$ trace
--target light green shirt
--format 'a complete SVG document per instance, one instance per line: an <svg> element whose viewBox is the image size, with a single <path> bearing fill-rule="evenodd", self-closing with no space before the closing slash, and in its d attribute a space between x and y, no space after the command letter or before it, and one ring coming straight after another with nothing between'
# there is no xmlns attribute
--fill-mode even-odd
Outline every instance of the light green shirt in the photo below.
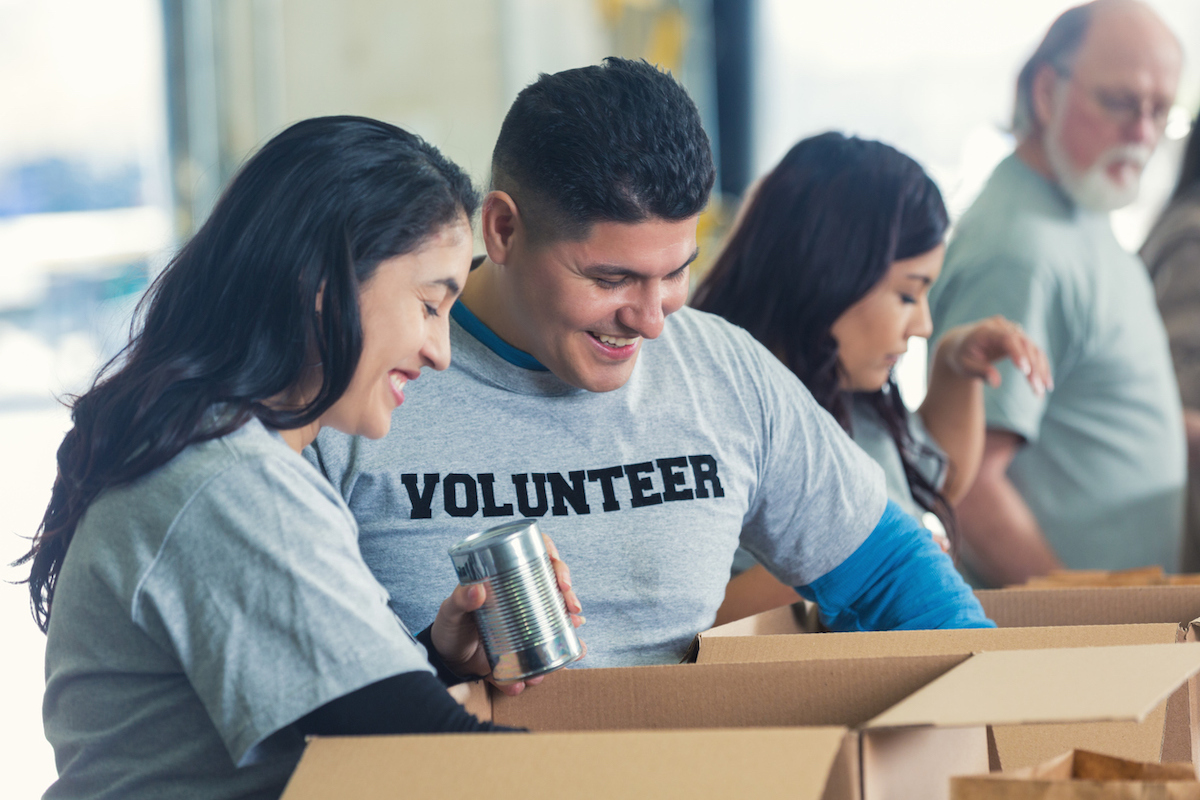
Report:
<svg viewBox="0 0 1200 800"><path fill-rule="evenodd" d="M1007 473L1039 521L1048 541L1068 568L1122 569L1158 563L1173 571L1178 563L1186 464L1181 407L1164 328L1156 307L1154 292L1143 265L1115 241L1107 216L1079 210L1060 190L1013 155L998 166L981 195L963 217L950 244L941 278L930 293L935 342L948 328L999 313L1020 324L1048 355L1056 389L1039 399L1009 361L1001 365L1002 387L985 389L988 427L1012 431L1026 438Z"/></svg>

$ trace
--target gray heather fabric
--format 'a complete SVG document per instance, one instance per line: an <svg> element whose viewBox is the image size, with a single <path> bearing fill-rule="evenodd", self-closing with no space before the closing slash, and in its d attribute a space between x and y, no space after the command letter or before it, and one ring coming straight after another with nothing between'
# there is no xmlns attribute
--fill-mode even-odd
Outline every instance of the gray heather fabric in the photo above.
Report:
<svg viewBox="0 0 1200 800"><path fill-rule="evenodd" d="M581 634L590 648L580 666L597 667L677 662L695 633L709 626L722 599L738 537L782 579L793 585L810 583L841 563L872 531L887 503L882 472L814 401L800 382L748 334L712 315L685 308L669 317L661 337L645 342L629 383L609 393L591 393L570 387L551 374L514 367L451 321L453 360L448 372L411 383L388 438L372 442L323 431L314 454L347 500L358 521L364 559L392 596L393 608L409 626L424 627L456 580L446 550L466 535L516 517L538 517L568 564L588 622Z"/></svg>
<svg viewBox="0 0 1200 800"><path fill-rule="evenodd" d="M851 433L854 441L883 468L887 485L888 496L910 515L920 520L926 512L915 500L905 473L899 449L876 411L862 393L855 393L850 405ZM908 417L908 427L915 446L909 456L917 470L935 487L942 487L946 477L947 463L945 453L926 429L919 415L910 413Z"/></svg>
<svg viewBox="0 0 1200 800"><path fill-rule="evenodd" d="M861 392L851 395L850 410L851 432L854 442L882 467L885 478L888 497L914 518L921 520L926 511L915 501L903 467L899 449L876 411ZM909 431L918 446L910 456L918 470L935 486L940 487L945 481L947 464L944 452L928 432L918 414L908 414ZM736 575L755 565L758 561L744 548L739 547L734 557L731 574Z"/></svg>
<svg viewBox="0 0 1200 800"><path fill-rule="evenodd" d="M1200 409L1200 191L1193 189L1168 207L1149 235L1140 253L1150 273L1155 288L1158 307L1163 318L1183 405L1191 409ZM1186 520L1181 569L1186 572L1200 572L1200 471L1189 470L1186 506Z"/></svg>
<svg viewBox="0 0 1200 800"><path fill-rule="evenodd" d="M255 419L228 437L189 447L166 465L130 485L105 492L89 507L69 548L57 586L47 643L44 724L61 774L46 798L278 798L304 743L291 723L335 698L394 674L431 669L423 649L391 614L384 589L371 577L358 552L353 517L324 477Z"/></svg>
<svg viewBox="0 0 1200 800"><path fill-rule="evenodd" d="M1180 402L1165 333L1148 276L1139 260L1122 249L1113 236L1107 216L1080 211L1059 189L1012 155L998 166L982 193L961 220L948 249L942 276L930 293L935 332L930 347L950 327L998 314L1020 323L1047 354L1057 388L1039 399L1009 361L1000 366L1003 382L999 388L984 387L988 426L1015 432L1026 439L1007 473L1037 518L1049 542L1068 568L1118 569L1153 564L1176 569L1181 536L1185 454Z"/></svg>

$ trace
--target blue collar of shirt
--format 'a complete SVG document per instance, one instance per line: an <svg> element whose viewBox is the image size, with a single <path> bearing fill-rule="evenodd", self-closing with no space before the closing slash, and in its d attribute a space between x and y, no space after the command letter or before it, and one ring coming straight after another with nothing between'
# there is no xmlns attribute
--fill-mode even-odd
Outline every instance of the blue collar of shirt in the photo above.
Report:
<svg viewBox="0 0 1200 800"><path fill-rule="evenodd" d="M507 343L488 327L459 300L451 307L451 316L463 329L507 362L523 369L545 372L549 370L530 354Z"/></svg>

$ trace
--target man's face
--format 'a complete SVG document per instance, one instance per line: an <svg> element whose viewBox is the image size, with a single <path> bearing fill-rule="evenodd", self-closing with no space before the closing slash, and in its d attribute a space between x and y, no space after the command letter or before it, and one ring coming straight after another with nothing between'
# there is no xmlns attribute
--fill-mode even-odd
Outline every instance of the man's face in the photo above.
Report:
<svg viewBox="0 0 1200 800"><path fill-rule="evenodd" d="M1120 13L1098 11L1067 75L1055 77L1044 141L1047 157L1062 186L1080 205L1099 211L1112 210L1135 200L1141 175L1160 138L1176 94L1181 66L1181 52L1170 32L1147 10L1136 8Z"/></svg>
<svg viewBox="0 0 1200 800"><path fill-rule="evenodd" d="M655 339L663 330L665 318L685 304L689 283L688 266L697 254L696 233L698 216L680 221L653 219L638 223L600 222L593 224L587 237L579 241L561 241L517 248L505 261L514 307L513 323L519 327L520 342L516 342L566 383L597 393L618 389L628 381L644 339Z"/></svg>

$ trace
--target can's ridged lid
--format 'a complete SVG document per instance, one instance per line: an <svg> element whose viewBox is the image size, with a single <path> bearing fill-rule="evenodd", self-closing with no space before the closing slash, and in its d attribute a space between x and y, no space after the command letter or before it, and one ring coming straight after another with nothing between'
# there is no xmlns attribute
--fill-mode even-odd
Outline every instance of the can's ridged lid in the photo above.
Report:
<svg viewBox="0 0 1200 800"><path fill-rule="evenodd" d="M525 519L498 526L470 535L449 549L449 553L461 583L475 582L497 575L524 564L542 560L547 555L536 520Z"/></svg>

